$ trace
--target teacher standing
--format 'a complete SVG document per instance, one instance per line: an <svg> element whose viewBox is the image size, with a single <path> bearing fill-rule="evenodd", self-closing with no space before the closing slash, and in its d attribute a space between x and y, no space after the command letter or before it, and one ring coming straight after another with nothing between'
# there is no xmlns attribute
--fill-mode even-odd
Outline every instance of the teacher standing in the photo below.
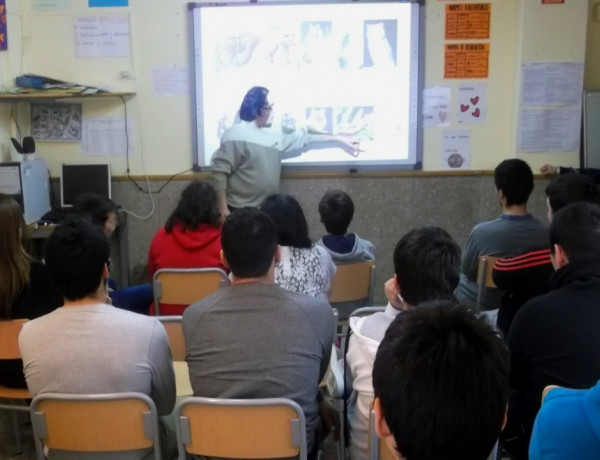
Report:
<svg viewBox="0 0 600 460"><path fill-rule="evenodd" d="M350 138L325 134L312 134L306 129L297 129L291 133L277 132L268 128L271 122L273 105L268 100L269 91L263 87L254 86L246 93L239 111L241 122L234 125L223 134L219 148L214 154L211 160L213 185L217 193L219 211L223 220L233 210L247 206L257 207L270 195L278 193L282 159L300 155L307 144L321 142L338 142L346 150L358 152L358 144Z"/></svg>

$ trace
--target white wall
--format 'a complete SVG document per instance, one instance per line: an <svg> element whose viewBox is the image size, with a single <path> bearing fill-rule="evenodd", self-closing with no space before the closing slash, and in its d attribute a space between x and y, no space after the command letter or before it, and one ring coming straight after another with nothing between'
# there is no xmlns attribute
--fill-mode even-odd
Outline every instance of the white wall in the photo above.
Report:
<svg viewBox="0 0 600 460"><path fill-rule="evenodd" d="M130 0L127 8L87 8L87 0L71 0L71 9L53 12L40 12L31 9L30 2L19 0L7 0L9 28L9 51L0 55L0 85L5 88L12 86L16 75L23 73L35 73L94 86L105 86L115 91L131 91L137 94L127 101L127 110L135 124L135 152L131 159L131 174L170 175L189 168L192 163L192 137L190 96L153 96L151 84L152 69L156 67L179 67L190 69L187 0ZM486 124L464 127L471 130L471 169L492 169L504 158L519 156L536 168L546 162L576 166L579 152L516 154L516 126L521 63L531 61L584 61L586 49L586 28L588 21L588 2L584 0L568 0L563 4L543 6L539 0L487 0L492 4L489 79L474 81L488 83L488 115ZM76 59L74 54L72 17L82 15L101 15L105 14L129 14L132 34L132 54L127 58ZM427 0L426 5L425 55L425 86L444 85L452 87L454 101L458 86L467 80L447 80L443 79L444 11L447 1ZM38 154L48 159L52 174L57 176L60 163L67 161L99 161L97 157L83 158L79 143L38 142ZM424 170L439 170L441 128L426 128L424 135ZM84 116L119 116L124 114L124 107L118 98L107 101L89 100L84 103ZM2 103L0 107L0 155L3 160L9 159L11 148L8 133L10 104ZM126 171L124 157L111 156L113 175L124 175ZM27 104L19 103L18 107L21 129L27 134ZM136 79L123 79L119 73L124 70L131 72ZM453 115L451 128L461 128Z"/></svg>

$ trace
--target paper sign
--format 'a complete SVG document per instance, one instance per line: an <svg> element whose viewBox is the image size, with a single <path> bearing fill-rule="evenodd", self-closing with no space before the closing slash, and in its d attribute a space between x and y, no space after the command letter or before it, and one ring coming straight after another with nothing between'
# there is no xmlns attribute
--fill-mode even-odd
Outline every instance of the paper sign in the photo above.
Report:
<svg viewBox="0 0 600 460"><path fill-rule="evenodd" d="M579 151L581 113L580 108L561 108L559 109L539 109L521 110L519 120L518 145L519 151Z"/></svg>
<svg viewBox="0 0 600 460"><path fill-rule="evenodd" d="M21 194L21 182L20 175L19 166L3 166L0 170L0 193L10 195L14 195Z"/></svg>
<svg viewBox="0 0 600 460"><path fill-rule="evenodd" d="M128 6L128 0L88 0L88 6L91 7L124 7Z"/></svg>
<svg viewBox="0 0 600 460"><path fill-rule="evenodd" d="M461 44L445 44L444 63L444 78L488 78L489 56L489 43L463 43Z"/></svg>
<svg viewBox="0 0 600 460"><path fill-rule="evenodd" d="M445 40L454 39L490 39L491 3L476 3L474 4L454 4L446 5Z"/></svg>
<svg viewBox="0 0 600 460"><path fill-rule="evenodd" d="M451 91L449 87L443 87L438 86L424 89L423 94L422 114L423 118L423 126L439 126L441 127L450 125L450 101Z"/></svg>
<svg viewBox="0 0 600 460"><path fill-rule="evenodd" d="M583 87L584 62L572 61L574 62L531 62L522 64L521 106L575 106L581 103Z"/></svg>
<svg viewBox="0 0 600 460"><path fill-rule="evenodd" d="M71 7L70 0L32 0L32 6L34 10L49 11L56 10L67 9Z"/></svg>
<svg viewBox="0 0 600 460"><path fill-rule="evenodd" d="M7 50L7 43L8 39L7 34L7 13L5 4L6 0L0 0L0 51Z"/></svg>
<svg viewBox="0 0 600 460"><path fill-rule="evenodd" d="M447 130L442 132L442 139L441 146L442 150L441 155L443 169L469 169L470 163L470 131L466 130Z"/></svg>
<svg viewBox="0 0 600 460"><path fill-rule="evenodd" d="M472 84L470 85L461 85L458 89L457 114L457 119L459 124L479 124L485 122L487 115L487 84Z"/></svg>
<svg viewBox="0 0 600 460"><path fill-rule="evenodd" d="M130 38L129 17L126 15L116 15L112 16L96 16L74 17L74 31L75 53L78 58L101 57L128 57L130 54Z"/></svg>
<svg viewBox="0 0 600 460"><path fill-rule="evenodd" d="M153 95L179 95L188 94L190 85L189 81L190 77L188 68L153 68L152 73Z"/></svg>
<svg viewBox="0 0 600 460"><path fill-rule="evenodd" d="M119 156L124 157L127 155L132 156L134 149L134 131L133 120L127 117L127 128L125 128L125 119L122 117L90 117L84 118L82 142L82 155L87 156Z"/></svg>

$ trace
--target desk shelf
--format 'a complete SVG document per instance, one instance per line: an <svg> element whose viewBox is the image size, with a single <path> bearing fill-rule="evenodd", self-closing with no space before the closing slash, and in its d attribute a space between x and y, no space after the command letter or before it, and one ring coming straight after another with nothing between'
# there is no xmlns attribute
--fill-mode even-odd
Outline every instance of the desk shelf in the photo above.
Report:
<svg viewBox="0 0 600 460"><path fill-rule="evenodd" d="M85 95L78 93L62 93L51 90L47 90L47 92L40 90L39 92L31 93L0 93L0 102L32 102L44 100L87 99L101 98L120 97L130 98L136 94L132 92L103 92Z"/></svg>

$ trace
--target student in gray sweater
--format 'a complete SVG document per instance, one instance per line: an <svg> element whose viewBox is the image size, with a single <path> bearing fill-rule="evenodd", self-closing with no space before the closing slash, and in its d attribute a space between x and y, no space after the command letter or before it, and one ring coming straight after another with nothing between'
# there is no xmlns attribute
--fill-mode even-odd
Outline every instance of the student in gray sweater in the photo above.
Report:
<svg viewBox="0 0 600 460"><path fill-rule="evenodd" d="M274 284L274 269L280 257L276 226L265 213L251 208L244 208L233 213L227 218L222 231L223 262L230 267L233 278L232 284L210 296L193 304L185 310L183 317L183 330L191 384L195 396L248 399L278 397L293 399L301 406L306 418L307 443L311 458L316 458L318 443L322 423L329 429L335 429L331 416L331 407L324 401L319 391L319 383L324 376L331 353L334 327L332 309L326 301L286 290Z"/></svg>

